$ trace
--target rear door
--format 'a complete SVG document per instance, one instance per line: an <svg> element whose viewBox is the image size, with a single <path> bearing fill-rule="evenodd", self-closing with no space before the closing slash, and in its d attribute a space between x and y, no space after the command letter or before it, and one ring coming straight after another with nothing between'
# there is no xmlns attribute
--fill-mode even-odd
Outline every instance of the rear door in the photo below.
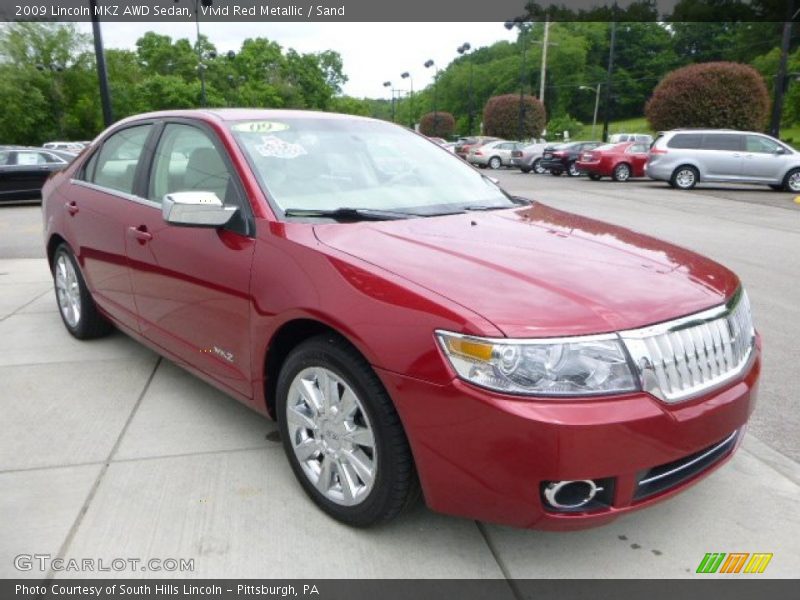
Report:
<svg viewBox="0 0 800 600"><path fill-rule="evenodd" d="M770 183L780 183L788 168L789 154L779 152L784 148L773 140L764 136L750 134L745 136L745 151L742 163L742 176L749 180Z"/></svg>
<svg viewBox="0 0 800 600"><path fill-rule="evenodd" d="M699 152L702 171L701 178L709 180L742 180L742 156L744 148L744 136L737 133L707 133L703 135L702 147Z"/></svg>
<svg viewBox="0 0 800 600"><path fill-rule="evenodd" d="M153 129L153 123L139 123L120 129L108 136L65 188L63 199L67 215L65 226L84 275L98 305L123 325L134 331L139 329L125 249L125 229L129 212L145 199L136 195L135 183L144 171L142 158Z"/></svg>
<svg viewBox="0 0 800 600"><path fill-rule="evenodd" d="M223 385L247 397L252 397L250 354L250 272L255 244L251 211L238 176L227 157L226 151L214 132L207 126L189 121L167 122L160 133L149 171L138 192L148 200L136 206L126 225L126 245L142 334L177 358L198 369ZM168 224L162 217L161 203L164 195L180 191L214 192L224 203L239 206L239 211L225 228L185 227Z"/></svg>

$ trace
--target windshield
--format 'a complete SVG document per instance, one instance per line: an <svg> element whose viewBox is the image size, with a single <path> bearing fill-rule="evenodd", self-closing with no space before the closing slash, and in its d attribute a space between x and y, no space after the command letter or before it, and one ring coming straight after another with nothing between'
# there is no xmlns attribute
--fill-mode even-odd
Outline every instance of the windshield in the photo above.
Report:
<svg viewBox="0 0 800 600"><path fill-rule="evenodd" d="M281 211L332 211L343 208L414 213L421 215L455 211L469 207L511 207L515 204L497 185L443 148L401 127L382 122L353 119L301 117L281 117L274 120L232 122L230 129L247 155L253 169L268 195Z"/></svg>

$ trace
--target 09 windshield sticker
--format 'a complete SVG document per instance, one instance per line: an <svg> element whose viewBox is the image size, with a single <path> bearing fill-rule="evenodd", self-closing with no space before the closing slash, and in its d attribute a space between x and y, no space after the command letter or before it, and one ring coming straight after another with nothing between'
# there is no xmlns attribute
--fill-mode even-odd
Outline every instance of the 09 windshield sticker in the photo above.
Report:
<svg viewBox="0 0 800 600"><path fill-rule="evenodd" d="M302 145L295 143L287 142L275 136L269 136L262 136L262 143L255 146L255 150L263 157L271 157L285 159L293 159L308 153Z"/></svg>
<svg viewBox="0 0 800 600"><path fill-rule="evenodd" d="M246 133L271 133L288 130L289 129L289 125L280 122L266 121L252 121L250 122L239 122L231 126L232 131Z"/></svg>

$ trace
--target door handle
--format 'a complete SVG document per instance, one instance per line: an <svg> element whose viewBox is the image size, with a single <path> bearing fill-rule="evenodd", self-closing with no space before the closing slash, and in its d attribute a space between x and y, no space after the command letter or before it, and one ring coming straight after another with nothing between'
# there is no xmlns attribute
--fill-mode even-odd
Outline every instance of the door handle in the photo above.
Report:
<svg viewBox="0 0 800 600"><path fill-rule="evenodd" d="M129 233L133 235L139 242L143 244L151 240L152 240L152 234L148 232L146 226L142 225L138 227L129 227L128 229Z"/></svg>
<svg viewBox="0 0 800 600"><path fill-rule="evenodd" d="M73 216L79 212L79 209L75 201L72 201L64 205L68 213Z"/></svg>

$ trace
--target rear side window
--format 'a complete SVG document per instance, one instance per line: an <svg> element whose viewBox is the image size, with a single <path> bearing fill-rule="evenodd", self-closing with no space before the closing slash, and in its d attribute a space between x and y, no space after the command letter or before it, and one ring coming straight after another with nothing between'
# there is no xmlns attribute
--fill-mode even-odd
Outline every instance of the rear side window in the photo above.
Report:
<svg viewBox="0 0 800 600"><path fill-rule="evenodd" d="M702 134L692 134L686 133L684 134L676 134L668 141L667 146L671 148L682 149L698 149L702 147L703 138Z"/></svg>
<svg viewBox="0 0 800 600"><path fill-rule="evenodd" d="M776 152L781 147L777 142L761 136L749 135L746 138L746 149L748 152L761 153L767 153L771 154Z"/></svg>
<svg viewBox="0 0 800 600"><path fill-rule="evenodd" d="M135 175L144 147L152 126L148 124L128 128L113 134L105 140L102 147L98 153L94 155L87 165L84 179L97 185L133 195L135 180Z"/></svg>
<svg viewBox="0 0 800 600"><path fill-rule="evenodd" d="M742 150L742 136L734 134L705 134L703 137L703 144L702 148L706 150L731 151L738 151Z"/></svg>
<svg viewBox="0 0 800 600"><path fill-rule="evenodd" d="M648 152L648 147L646 144L638 143L630 146L627 151L629 153L644 153Z"/></svg>

